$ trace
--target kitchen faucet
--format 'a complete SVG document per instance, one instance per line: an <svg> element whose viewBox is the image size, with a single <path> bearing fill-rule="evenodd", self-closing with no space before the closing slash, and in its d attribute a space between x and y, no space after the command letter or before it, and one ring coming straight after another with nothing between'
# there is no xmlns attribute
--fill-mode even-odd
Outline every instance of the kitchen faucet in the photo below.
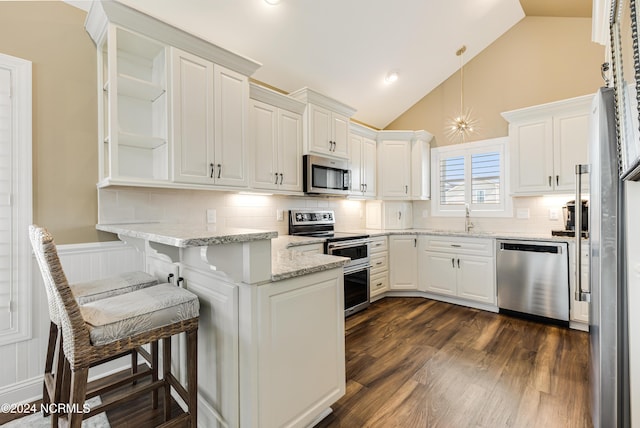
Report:
<svg viewBox="0 0 640 428"><path fill-rule="evenodd" d="M470 219L470 211L469 206L467 203L465 206L465 232L467 233L471 232L470 231L474 226Z"/></svg>

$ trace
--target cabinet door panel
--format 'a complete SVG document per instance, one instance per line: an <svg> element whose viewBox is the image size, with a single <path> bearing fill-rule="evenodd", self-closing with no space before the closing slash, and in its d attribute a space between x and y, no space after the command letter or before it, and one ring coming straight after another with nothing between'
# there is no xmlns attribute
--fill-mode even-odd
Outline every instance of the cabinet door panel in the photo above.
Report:
<svg viewBox="0 0 640 428"><path fill-rule="evenodd" d="M250 104L250 119L251 145L254 158L253 180L253 184L255 188L270 189L277 188L277 155L276 151L277 145L277 120L278 110L277 108L258 101L252 100Z"/></svg>
<svg viewBox="0 0 640 428"><path fill-rule="evenodd" d="M381 143L379 156L381 172L380 192L383 198L405 199L409 197L410 167L410 145L408 141L398 141L388 140Z"/></svg>
<svg viewBox="0 0 640 428"><path fill-rule="evenodd" d="M377 156L377 148L375 140L365 139L363 140L362 161L362 169L363 171L362 176L363 184L365 184L365 195L376 197L376 172L377 168L376 164Z"/></svg>
<svg viewBox="0 0 640 428"><path fill-rule="evenodd" d="M451 254L434 253L426 252L422 252L420 258L420 264L419 277L420 289L422 290L444 295L457 296L456 283L456 277L457 269L455 265L455 256Z"/></svg>
<svg viewBox="0 0 640 428"><path fill-rule="evenodd" d="M459 296L468 299L481 302L495 304L496 300L495 282L494 265L493 258L470 256L457 256L456 263L456 267L458 279L458 290Z"/></svg>
<svg viewBox="0 0 640 428"><path fill-rule="evenodd" d="M575 192L575 165L588 163L589 118L588 114L575 114L555 118L554 123L554 166L555 174L554 179L555 189L563 191Z"/></svg>
<svg viewBox="0 0 640 428"><path fill-rule="evenodd" d="M248 81L247 77L215 64L214 78L215 106L215 147L214 162L216 166L216 184L227 186L244 186L248 185L245 163L246 152L245 147L245 127L248 96Z"/></svg>
<svg viewBox="0 0 640 428"><path fill-rule="evenodd" d="M331 128L331 111L313 105L309 105L310 112L309 131L310 145L309 150L312 151L325 154L333 154L330 152Z"/></svg>
<svg viewBox="0 0 640 428"><path fill-rule="evenodd" d="M333 112L331 116L332 128L332 134L335 145L332 154L339 157L347 158L348 154L349 130L349 118Z"/></svg>
<svg viewBox="0 0 640 428"><path fill-rule="evenodd" d="M417 258L417 235L399 235L390 237L390 290L414 290L418 288L418 281L417 277L418 273Z"/></svg>
<svg viewBox="0 0 640 428"><path fill-rule="evenodd" d="M534 122L510 126L510 132L514 153L511 167L514 193L539 192L547 192L552 190L553 163L552 118L547 118Z"/></svg>
<svg viewBox="0 0 640 428"><path fill-rule="evenodd" d="M363 191L362 183L363 185L362 176L362 162L363 140L362 136L355 135L351 135L350 144L350 160L351 180L351 192L359 194Z"/></svg>
<svg viewBox="0 0 640 428"><path fill-rule="evenodd" d="M295 191L302 191L302 115L284 110L281 110L279 116L278 160L279 168L279 173L283 174L280 187L282 190Z"/></svg>
<svg viewBox="0 0 640 428"><path fill-rule="evenodd" d="M212 184L209 163L213 156L213 63L184 52L172 49L172 127L174 155L174 180L179 182Z"/></svg>

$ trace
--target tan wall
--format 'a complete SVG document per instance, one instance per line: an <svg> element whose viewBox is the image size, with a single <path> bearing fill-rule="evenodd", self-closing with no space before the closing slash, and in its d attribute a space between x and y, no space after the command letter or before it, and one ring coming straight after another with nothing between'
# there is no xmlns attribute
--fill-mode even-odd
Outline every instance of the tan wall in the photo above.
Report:
<svg viewBox="0 0 640 428"><path fill-rule="evenodd" d="M33 145L34 221L49 228L58 244L89 242L100 240L95 228L97 216L97 144L96 57L94 44L84 30L85 12L60 1L12 2L0 1L0 52L32 61L33 65ZM109 235L101 235L104 239L109 239Z"/></svg>
<svg viewBox="0 0 640 428"><path fill-rule="evenodd" d="M465 106L472 109L473 115L479 122L479 132L468 141L507 136L509 124L500 116L501 112L592 93L603 84L600 74L600 65L604 60L604 47L591 42L591 20L587 18L568 18L526 17L464 66ZM424 129L434 134L433 147L451 144L444 134L444 123L460 110L460 72L456 73L395 120L385 129Z"/></svg>

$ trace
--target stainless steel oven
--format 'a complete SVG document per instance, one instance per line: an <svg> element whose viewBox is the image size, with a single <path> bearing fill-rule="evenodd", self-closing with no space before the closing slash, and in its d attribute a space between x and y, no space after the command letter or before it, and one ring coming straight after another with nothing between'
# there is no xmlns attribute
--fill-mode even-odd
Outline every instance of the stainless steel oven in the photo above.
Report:
<svg viewBox="0 0 640 428"><path fill-rule="evenodd" d="M364 309L369 306L370 292L369 281L370 269L369 248L370 242L368 237L357 236L357 237L345 236L328 238L326 242L326 254L347 257L351 259L344 268L345 317Z"/></svg>
<svg viewBox="0 0 640 428"><path fill-rule="evenodd" d="M292 210L289 214L289 234L299 236L309 236L326 237L325 246L325 254L347 257L351 260L344 267L344 289L345 317L364 309L369 305L370 292L369 282L370 268L369 249L370 243L368 235L334 232L335 217L334 212L329 210Z"/></svg>

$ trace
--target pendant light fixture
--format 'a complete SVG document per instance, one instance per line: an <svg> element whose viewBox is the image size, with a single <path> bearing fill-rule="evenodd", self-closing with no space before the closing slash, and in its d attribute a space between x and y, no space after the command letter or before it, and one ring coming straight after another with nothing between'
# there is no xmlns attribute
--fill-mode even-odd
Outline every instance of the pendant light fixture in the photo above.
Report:
<svg viewBox="0 0 640 428"><path fill-rule="evenodd" d="M460 111L455 117L448 120L445 126L445 133L451 142L460 142L464 143L470 135L474 134L477 130L477 121L472 116L471 109L465 109L464 102L464 54L466 50L466 46L463 46L455 52L461 58L460 77Z"/></svg>

